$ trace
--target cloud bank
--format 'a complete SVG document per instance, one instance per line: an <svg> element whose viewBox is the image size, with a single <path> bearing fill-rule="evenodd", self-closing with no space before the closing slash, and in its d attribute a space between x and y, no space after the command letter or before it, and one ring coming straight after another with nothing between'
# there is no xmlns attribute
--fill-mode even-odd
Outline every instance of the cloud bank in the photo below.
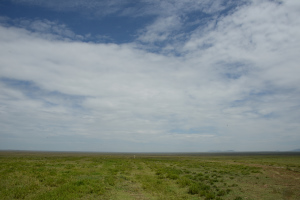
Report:
<svg viewBox="0 0 300 200"><path fill-rule="evenodd" d="M7 17L1 17L0 36L0 125L1 149L104 151L203 151L218 149L223 150L234 149L238 151L286 150L298 148L300 137L300 126L298 120L300 116L299 66L300 38L300 2L291 0L285 1L255 1L238 3L219 1L177 1L141 2L147 4L150 9L145 15L155 15L154 21L138 30L135 40L124 44L84 42L85 37L74 33L67 25L43 19L28 20L24 18L13 22ZM14 1L61 10L75 10L82 6L88 11L105 4L109 16L131 2L129 1L109 1L112 3L93 1L76 1L73 6L67 1L59 6L55 1L25 1ZM142 14L127 6L121 15ZM202 12L200 19L191 16L194 12Z"/></svg>

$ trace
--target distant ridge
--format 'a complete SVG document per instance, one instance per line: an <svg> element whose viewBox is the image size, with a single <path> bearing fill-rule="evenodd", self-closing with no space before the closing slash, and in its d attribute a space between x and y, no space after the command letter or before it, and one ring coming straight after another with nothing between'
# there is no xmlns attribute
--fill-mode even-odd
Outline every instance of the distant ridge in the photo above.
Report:
<svg viewBox="0 0 300 200"><path fill-rule="evenodd" d="M218 150L211 150L207 152L212 153L218 153L219 152L221 153L224 152L222 153L227 152L236 152L233 150L224 150L226 151Z"/></svg>
<svg viewBox="0 0 300 200"><path fill-rule="evenodd" d="M294 152L300 152L300 149L293 149L295 150L291 150Z"/></svg>

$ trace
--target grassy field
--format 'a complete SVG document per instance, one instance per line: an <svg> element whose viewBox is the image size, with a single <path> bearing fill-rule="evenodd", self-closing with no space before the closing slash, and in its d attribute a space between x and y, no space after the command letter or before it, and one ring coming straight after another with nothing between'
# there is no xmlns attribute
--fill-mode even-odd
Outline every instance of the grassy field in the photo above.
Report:
<svg viewBox="0 0 300 200"><path fill-rule="evenodd" d="M300 154L290 155L244 155L234 154L230 155L208 154L164 154L113 154L79 153L21 152L9 152L1 151L0 156L0 199L35 199L39 200L46 199L102 199L106 200L147 199L164 199L168 200L189 199L211 199L238 200L245 199L249 200L268 199L272 200L287 199L300 199Z"/></svg>

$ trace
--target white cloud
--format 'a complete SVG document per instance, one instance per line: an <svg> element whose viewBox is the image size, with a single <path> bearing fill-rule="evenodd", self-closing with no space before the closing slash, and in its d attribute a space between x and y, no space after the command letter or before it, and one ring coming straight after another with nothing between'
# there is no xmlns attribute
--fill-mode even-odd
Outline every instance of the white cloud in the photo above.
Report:
<svg viewBox="0 0 300 200"><path fill-rule="evenodd" d="M181 19L177 16L170 16L168 17L158 18L155 22L146 28L140 36L139 39L140 40L143 42L151 43L154 42L158 42L167 40L172 33L172 32L177 31L176 29L181 26Z"/></svg>
<svg viewBox="0 0 300 200"><path fill-rule="evenodd" d="M175 50L171 47L170 42L174 47L178 43L182 43L187 35L183 34L184 30L189 26L203 20L201 14L205 16L206 15L219 15L221 11L229 7L232 3L229 1L224 1L220 0L216 1L204 1L187 0L183 1L154 1L148 6L150 11L146 12L148 14L153 14L157 15L157 19L152 23L140 31L138 40L142 42L149 43L157 43L163 46L162 42L167 42L167 48L171 48L168 50ZM194 13L199 13L195 20L193 17L189 17L188 15Z"/></svg>
<svg viewBox="0 0 300 200"><path fill-rule="evenodd" d="M202 151L215 149L258 150L287 150L298 148L294 141L299 141L299 103L299 58L297 54L300 50L298 3L291 0L279 4L267 1L256 1L240 7L233 13L221 17L194 31L185 44L176 50L181 53L179 57L146 52L135 43L119 45L115 44L98 44L60 39L67 37L77 37L67 27L46 20L28 21L22 26L14 27L2 24L0 28L0 113L6 113L0 116L2 144L11 143L16 138L34 138L36 145L46 138L64 138L58 149L69 150L75 147L67 142L68 138L74 138L74 144L83 145L86 150L97 150L114 151L118 150L157 151ZM145 29L139 40L150 42L164 40L172 35L172 31L180 29L182 22L171 8L167 10L172 13L165 18L159 18ZM93 140L104 146L84 144ZM223 9L220 2L211 11ZM174 6L176 11L187 3L178 4Z"/></svg>
<svg viewBox="0 0 300 200"><path fill-rule="evenodd" d="M228 61L232 62L251 63L249 73L256 73L252 75L259 77L255 81L268 82L274 84L278 87L291 87L295 88L295 83L299 81L298 77L294 75L300 70L296 63L299 40L299 25L300 21L295 17L295 12L290 12L288 8L288 4L277 4L266 1L264 2L256 2L250 5L245 6L236 12L219 20L216 27L212 26L208 26L204 35L202 29L195 33L187 43L183 49L190 52L194 55L198 54L201 55L201 60L205 59L212 60L214 59L214 63Z"/></svg>

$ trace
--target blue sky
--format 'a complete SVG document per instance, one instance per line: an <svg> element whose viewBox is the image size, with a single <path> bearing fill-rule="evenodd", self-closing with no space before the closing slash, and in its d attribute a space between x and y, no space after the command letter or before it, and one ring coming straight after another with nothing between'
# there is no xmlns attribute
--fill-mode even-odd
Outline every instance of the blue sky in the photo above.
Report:
<svg viewBox="0 0 300 200"><path fill-rule="evenodd" d="M227 0L204 1L188 0L135 1L125 0L75 0L71 1L17 0L2 0L0 7L0 149L73 151L138 152L198 152L215 150L256 151L285 151L299 148L300 140L300 80L299 76L300 70L300 2L296 0L249 0L245 1Z"/></svg>

